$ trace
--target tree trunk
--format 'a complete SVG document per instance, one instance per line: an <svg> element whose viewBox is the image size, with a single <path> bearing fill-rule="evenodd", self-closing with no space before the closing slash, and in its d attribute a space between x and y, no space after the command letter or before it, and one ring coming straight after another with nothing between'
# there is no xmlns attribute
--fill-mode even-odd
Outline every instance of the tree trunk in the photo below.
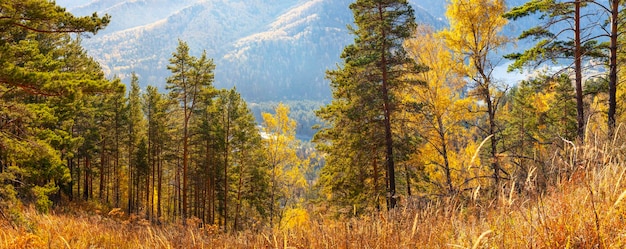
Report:
<svg viewBox="0 0 626 249"><path fill-rule="evenodd" d="M490 152L491 156L491 166L493 171L493 175L495 188L495 195L497 199L499 197L500 189L500 169L497 156L497 151L496 122L495 118L496 112L496 103L493 102L488 87L486 87L485 92L485 100L488 106L489 126L489 135L491 135L490 140L491 148Z"/></svg>
<svg viewBox="0 0 626 249"><path fill-rule="evenodd" d="M113 175L114 173L114 189L115 199L114 203L115 207L119 207L120 193L120 173L119 169L120 151L120 140L119 136L121 123L120 125L119 120L119 110L120 108L116 106L115 121L115 157ZM116 101L116 105L120 105L117 99Z"/></svg>
<svg viewBox="0 0 626 249"><path fill-rule="evenodd" d="M75 181L74 180L74 171L75 171L73 162L74 160L70 158L67 159L67 160L70 172L69 188L69 200L72 201L73 201L73 195L74 197L73 190Z"/></svg>
<svg viewBox="0 0 626 249"><path fill-rule="evenodd" d="M162 169L161 150L161 146L158 146L157 161L158 161L157 165L157 176L158 180L157 191L157 220L160 225L162 214L161 200L162 196Z"/></svg>
<svg viewBox="0 0 626 249"><path fill-rule="evenodd" d="M243 172L244 164L243 159L245 155L242 151L242 154L244 154L241 158L239 165L239 178L237 194L237 202L235 214L233 230L238 230L238 224L240 217L241 198L243 181Z"/></svg>
<svg viewBox="0 0 626 249"><path fill-rule="evenodd" d="M610 47L610 61L609 65L610 69L609 76L609 101L608 120L608 124L609 140L614 136L616 122L615 118L616 110L616 93L617 89L616 88L618 80L617 71L617 59L618 39L619 31L618 33L619 9L619 0L610 0L611 20Z"/></svg>
<svg viewBox="0 0 626 249"><path fill-rule="evenodd" d="M225 131L226 131L225 138L224 162L224 203L223 220L224 230L227 231L228 209L228 176L229 152L230 148L229 143L230 129L230 106L227 109L227 117Z"/></svg>
<svg viewBox="0 0 626 249"><path fill-rule="evenodd" d="M575 37L575 46L574 50L575 58L575 79L576 91L577 113L577 134L579 142L584 142L584 110L582 80L582 62L581 39L581 31L580 27L581 23L580 16L580 10L581 0L575 0L575 31L574 29Z"/></svg>
<svg viewBox="0 0 626 249"><path fill-rule="evenodd" d="M379 171L378 167L377 154L376 148L374 145L372 148L372 155L374 159L373 162L373 175L374 191L376 204L376 208L379 212L380 210L379 197L379 183L378 185Z"/></svg>
<svg viewBox="0 0 626 249"><path fill-rule="evenodd" d="M84 181L83 198L85 200L89 200L90 195L90 161L89 157L86 157L85 160L84 165L85 163L84 169L85 167L85 174L84 172L85 177Z"/></svg>
<svg viewBox="0 0 626 249"><path fill-rule="evenodd" d="M80 156L78 156L77 159L76 167L77 175L76 180L77 178L76 184L77 182L77 187L76 194L78 199L80 200L81 196L81 163Z"/></svg>
<svg viewBox="0 0 626 249"><path fill-rule="evenodd" d="M100 201L104 201L105 178L105 154L106 139L103 139L101 152L100 153L100 174L99 191L99 195L98 197Z"/></svg>
<svg viewBox="0 0 626 249"><path fill-rule="evenodd" d="M451 171L450 166L447 150L447 146L444 126L441 117L437 117L438 132L441 140L442 145L442 149L441 154L444 160L444 168L446 176L446 183L448 186L448 194L450 195L454 194L454 187L452 181Z"/></svg>
<svg viewBox="0 0 626 249"><path fill-rule="evenodd" d="M131 214L134 208L133 203L133 198L134 194L133 187L133 181L134 177L133 168L133 154L134 146L133 141L134 135L132 124L130 125L129 131L128 152L128 173L129 177L128 182L128 213Z"/></svg>
<svg viewBox="0 0 626 249"><path fill-rule="evenodd" d="M384 41L381 48L381 57L382 83L381 90L383 101L384 123L385 136L386 156L388 187L387 193L388 209L389 210L397 206L396 201L395 171L393 148L393 142L391 124L391 110L388 76L387 59L386 55L387 45ZM380 21L384 22L383 7L379 2L378 8ZM386 38L386 33L384 27L381 27L382 36Z"/></svg>
<svg viewBox="0 0 626 249"><path fill-rule="evenodd" d="M185 106L184 111L185 115L184 119L183 138L183 157L182 188L182 208L181 212L183 221L182 221L186 226L187 212L187 178L188 156L188 122L189 120L187 112L188 112L186 105L187 105L186 100L184 104Z"/></svg>

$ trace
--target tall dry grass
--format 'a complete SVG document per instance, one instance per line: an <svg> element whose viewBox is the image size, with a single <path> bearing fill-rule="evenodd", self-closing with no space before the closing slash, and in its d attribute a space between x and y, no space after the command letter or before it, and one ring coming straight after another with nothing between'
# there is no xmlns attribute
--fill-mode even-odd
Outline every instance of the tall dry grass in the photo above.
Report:
<svg viewBox="0 0 626 249"><path fill-rule="evenodd" d="M494 201L469 202L452 199L443 199L415 209L407 205L391 213L374 214L351 219L338 221L321 216L311 217L310 222L287 231L268 229L256 232L221 233L214 227L183 226L177 225L156 226L135 218L123 218L115 211L108 214L90 214L81 212L51 215L42 215L31 209L24 211L24 217L29 223L16 226L4 220L0 220L0 248L7 248L626 248L626 164L624 160L625 147L616 145L616 140L607 142L590 141L587 146L575 146L572 142L566 150L564 159L554 165L564 172L546 192L520 194L511 188Z"/></svg>

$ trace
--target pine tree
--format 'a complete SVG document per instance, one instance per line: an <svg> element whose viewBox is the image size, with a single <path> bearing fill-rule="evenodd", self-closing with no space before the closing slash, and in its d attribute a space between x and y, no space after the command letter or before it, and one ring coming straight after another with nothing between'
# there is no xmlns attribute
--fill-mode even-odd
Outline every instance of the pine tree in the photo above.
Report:
<svg viewBox="0 0 626 249"><path fill-rule="evenodd" d="M577 134L575 98L574 97L575 92L568 75L564 74L557 78L541 75L535 78L523 81L510 92L510 110L506 118L506 128L503 132L509 148L511 161L515 166L515 170L511 172L516 185L521 189L529 189L524 186L529 183L528 178L534 173L537 180L536 186L545 187L548 179L555 176L549 172L553 169L552 160L554 147L563 147L563 139L572 140L576 138Z"/></svg>
<svg viewBox="0 0 626 249"><path fill-rule="evenodd" d="M382 154L386 175L387 209L396 208L396 158L401 158L393 153L398 147L394 132L395 116L401 107L398 93L413 83L404 77L407 71L419 69L408 56L402 46L403 40L409 38L415 26L413 10L406 0L359 0L349 6L354 15L356 28L350 28L351 33L356 36L353 44L346 47L342 55L344 63L340 68L326 73L331 82L334 101L329 105L321 109L319 116L329 122L330 127L319 134L335 133L337 137L327 136L323 138L332 144L325 151L339 154L344 148L334 147L340 144L338 139L362 140L366 148ZM356 153L364 148L354 146L347 147ZM374 157L366 165L377 164L378 158ZM330 164L326 167L345 167L349 165ZM341 134L334 131L345 128L354 128L355 130L343 130ZM350 156L347 160L355 160L354 156Z"/></svg>
<svg viewBox="0 0 626 249"><path fill-rule="evenodd" d="M16 189L25 193L32 187L38 201L38 206L45 210L50 206L48 195L54 193L60 188L71 196L72 182L70 178L73 157L81 139L74 136L72 126L79 109L77 105L88 88L91 93L98 91L105 82L99 68L67 33L96 32L107 25L109 17L100 18L95 14L91 17L76 17L50 1L38 0L16 1L11 0L0 2L0 27L2 31L0 42L0 90L3 94L0 99L0 173L5 175L4 179L22 176L25 183L24 189ZM0 196L1 199L14 199L10 196ZM6 182L0 183L4 187Z"/></svg>
<svg viewBox="0 0 626 249"><path fill-rule="evenodd" d="M168 99L160 93L156 87L148 86L145 93L142 97L143 114L146 117L147 127L148 161L151 161L153 171L156 171L156 188L156 202L156 217L157 221L161 221L163 214L162 210L163 186L164 169L163 167L165 156L166 142L169 136L168 125L171 121L167 116L170 106Z"/></svg>
<svg viewBox="0 0 626 249"><path fill-rule="evenodd" d="M173 53L168 69L173 73L167 80L167 88L173 98L178 100L183 112L183 129L182 134L183 138L182 151L183 149L182 190L182 218L184 223L186 222L188 209L187 200L188 187L187 182L188 177L187 173L189 161L189 125L196 106L202 95L212 88L213 78L213 71L215 67L212 60L206 58L206 51L199 59L190 55L188 45L184 42L179 40L179 44L175 53Z"/></svg>
<svg viewBox="0 0 626 249"><path fill-rule="evenodd" d="M600 58L605 56L599 43L588 31L594 28L594 24L583 24L583 16L587 15L584 9L589 5L588 1L581 0L569 1L547 0L535 0L513 8L503 16L514 21L540 12L539 20L544 20L542 24L531 28L520 35L518 39L532 39L538 42L533 47L521 53L513 53L505 57L516 60L509 69L521 69L526 66L533 65L539 65L545 62L566 59L573 60L574 76L574 81L576 88L576 105L577 109L578 139L582 142L584 138L585 117L584 113L583 84L583 68L582 63L585 58ZM617 37L616 33L611 32L611 42L615 42L612 37ZM609 118L609 123L614 122L613 118ZM611 19L616 14L611 13ZM612 25L616 23L610 21ZM615 87L611 83L611 88Z"/></svg>
<svg viewBox="0 0 626 249"><path fill-rule="evenodd" d="M121 171L120 171L122 155L122 143L125 137L126 122L128 115L128 110L126 105L127 99L125 96L126 89L124 84L120 80L115 80L111 85L111 92L102 96L102 101L94 102L99 104L94 108L98 112L95 116L98 121L96 125L99 126L99 140L97 144L100 161L100 175L99 190L100 198L104 203L111 204L109 197L109 185L113 186L112 192L113 194L113 206L119 207L120 185Z"/></svg>

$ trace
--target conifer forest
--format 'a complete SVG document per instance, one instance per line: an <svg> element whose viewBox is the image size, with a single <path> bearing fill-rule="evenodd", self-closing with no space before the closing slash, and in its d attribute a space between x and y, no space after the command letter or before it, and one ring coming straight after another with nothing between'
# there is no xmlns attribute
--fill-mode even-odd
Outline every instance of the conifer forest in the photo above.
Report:
<svg viewBox="0 0 626 249"><path fill-rule="evenodd" d="M180 39L162 67L168 74L159 86L149 74L109 75L81 44L107 29L115 17L109 14L75 15L52 0L0 0L0 248L575 248L626 248L626 179L626 107L625 60L626 2L615 0L530 0L514 5L504 0L445 0L445 27L434 27L415 14L420 0L355 0L345 6L354 16L346 31L353 38L323 76L332 97L323 103L277 100L265 105L247 102L237 87L219 89L216 77L217 58L211 58L211 48L195 51L195 41ZM507 81L496 69L503 66L525 77L518 81ZM518 28L516 36L507 31L512 25Z"/></svg>

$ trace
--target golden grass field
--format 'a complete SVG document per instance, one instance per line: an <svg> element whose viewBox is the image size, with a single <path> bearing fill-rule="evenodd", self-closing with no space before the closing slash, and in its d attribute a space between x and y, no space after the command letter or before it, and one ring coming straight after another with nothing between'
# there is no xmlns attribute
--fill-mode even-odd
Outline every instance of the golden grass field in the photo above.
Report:
<svg viewBox="0 0 626 249"><path fill-rule="evenodd" d="M622 161L618 150L605 147L579 148L577 153L580 157L578 168L572 175L559 181L542 194L520 196L512 192L504 193L495 201L478 203L443 200L418 209L405 207L393 212L340 220L314 216L306 223L292 230L263 229L253 232L221 233L214 227L183 226L174 224L158 226L143 220L121 216L116 211L100 214L94 211L76 211L44 215L27 208L23 211L24 224L15 224L4 219L0 220L0 248L7 248L626 248L626 163L611 163Z"/></svg>

